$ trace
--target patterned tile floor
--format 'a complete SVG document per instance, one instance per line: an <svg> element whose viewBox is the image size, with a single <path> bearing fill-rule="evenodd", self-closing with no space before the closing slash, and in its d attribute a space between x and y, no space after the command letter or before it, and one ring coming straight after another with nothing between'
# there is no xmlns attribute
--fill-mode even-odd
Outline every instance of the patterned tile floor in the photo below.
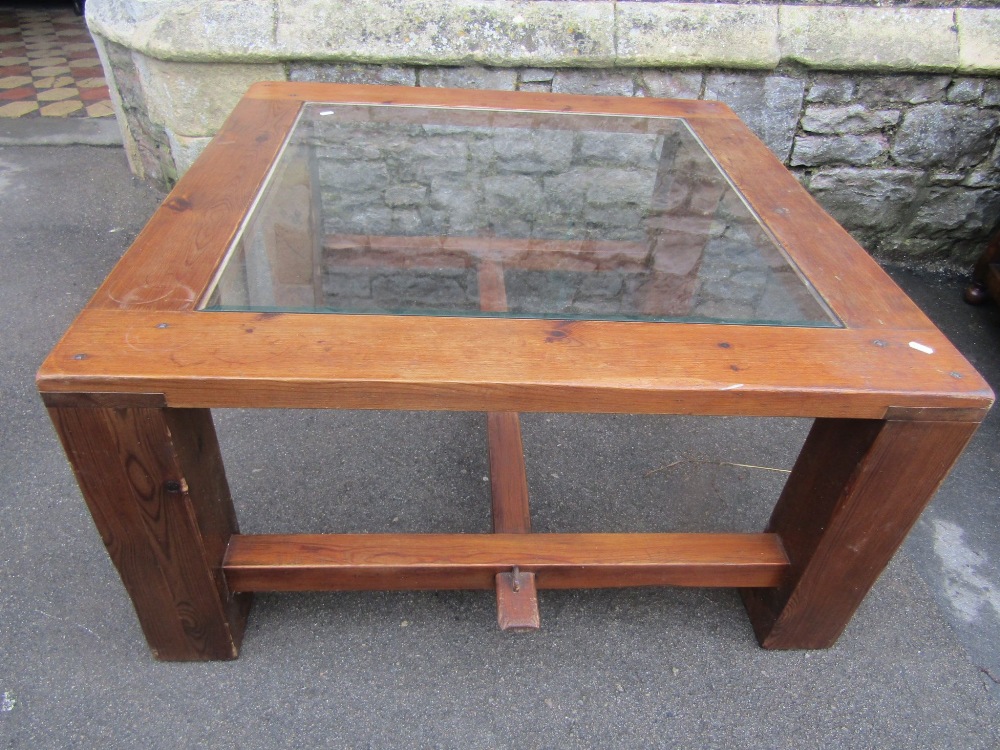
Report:
<svg viewBox="0 0 1000 750"><path fill-rule="evenodd" d="M68 3L65 8L0 8L0 118L70 117L110 117L114 114L100 61L83 18L75 15Z"/></svg>

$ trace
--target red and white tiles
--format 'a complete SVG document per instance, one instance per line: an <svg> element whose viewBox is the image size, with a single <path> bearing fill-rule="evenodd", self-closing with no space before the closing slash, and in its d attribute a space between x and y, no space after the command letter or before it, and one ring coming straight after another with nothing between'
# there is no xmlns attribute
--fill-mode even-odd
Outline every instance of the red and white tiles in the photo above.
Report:
<svg viewBox="0 0 1000 750"><path fill-rule="evenodd" d="M84 19L67 8L13 9L0 9L0 118L61 117L110 117L114 115L103 71Z"/></svg>

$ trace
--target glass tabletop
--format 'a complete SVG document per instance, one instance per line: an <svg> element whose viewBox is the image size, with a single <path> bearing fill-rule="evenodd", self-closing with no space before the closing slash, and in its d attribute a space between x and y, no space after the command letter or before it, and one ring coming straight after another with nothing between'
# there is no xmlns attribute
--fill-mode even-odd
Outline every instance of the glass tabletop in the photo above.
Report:
<svg viewBox="0 0 1000 750"><path fill-rule="evenodd" d="M406 106L306 103L265 184L231 246L202 305L202 310L661 321L830 327L841 325L773 238L682 118Z"/></svg>

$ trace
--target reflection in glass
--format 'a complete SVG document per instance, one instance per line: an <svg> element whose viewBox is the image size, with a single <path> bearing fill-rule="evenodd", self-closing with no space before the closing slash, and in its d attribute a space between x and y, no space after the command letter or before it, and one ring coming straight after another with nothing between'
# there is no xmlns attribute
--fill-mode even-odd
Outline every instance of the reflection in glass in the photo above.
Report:
<svg viewBox="0 0 1000 750"><path fill-rule="evenodd" d="M763 227L681 119L360 105L307 104L223 268L204 309L680 321L827 326L838 324Z"/></svg>

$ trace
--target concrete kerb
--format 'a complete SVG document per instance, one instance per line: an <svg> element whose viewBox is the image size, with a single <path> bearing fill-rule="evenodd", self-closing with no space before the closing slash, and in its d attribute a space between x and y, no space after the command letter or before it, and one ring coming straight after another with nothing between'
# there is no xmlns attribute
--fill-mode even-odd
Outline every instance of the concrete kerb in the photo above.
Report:
<svg viewBox="0 0 1000 750"><path fill-rule="evenodd" d="M122 146L123 140L118 124L114 118L62 118L0 119L0 146L57 146L78 145L101 146Z"/></svg>

